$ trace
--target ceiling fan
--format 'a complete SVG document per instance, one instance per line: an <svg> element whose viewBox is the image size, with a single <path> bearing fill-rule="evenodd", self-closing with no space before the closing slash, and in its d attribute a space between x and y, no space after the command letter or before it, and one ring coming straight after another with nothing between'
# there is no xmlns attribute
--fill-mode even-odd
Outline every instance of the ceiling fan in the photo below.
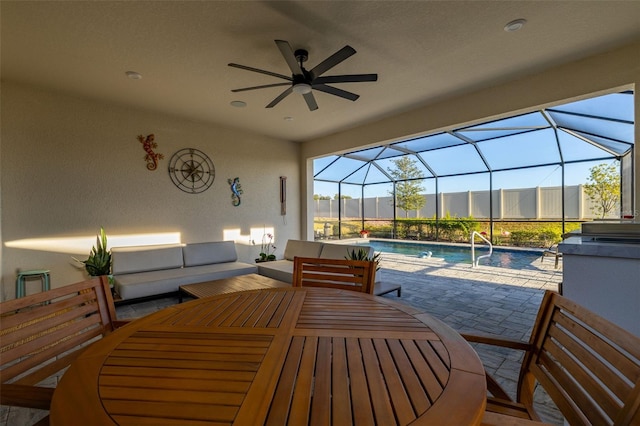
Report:
<svg viewBox="0 0 640 426"><path fill-rule="evenodd" d="M377 74L361 74L326 76L321 75L356 53L355 49L347 45L310 70L306 70L302 64L308 60L308 51L301 49L293 50L288 42L283 40L274 40L292 72L291 76L276 73L230 62L229 66L268 75L287 80L288 82L271 84L235 89L231 92L239 92L281 86L290 86L265 107L272 108L293 92L302 94L310 111L319 109L311 89L317 90L353 101L358 99L360 95L330 86L327 84L377 81Z"/></svg>

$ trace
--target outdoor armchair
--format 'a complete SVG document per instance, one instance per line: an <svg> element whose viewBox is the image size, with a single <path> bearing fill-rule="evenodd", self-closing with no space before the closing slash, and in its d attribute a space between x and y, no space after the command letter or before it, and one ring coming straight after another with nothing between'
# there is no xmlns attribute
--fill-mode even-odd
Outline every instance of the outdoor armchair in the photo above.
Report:
<svg viewBox="0 0 640 426"><path fill-rule="evenodd" d="M371 294L373 293L377 263L375 261L359 260L334 259L316 258L294 257L293 279L292 286L297 287L303 286L324 287L364 292Z"/></svg>
<svg viewBox="0 0 640 426"><path fill-rule="evenodd" d="M495 337L483 336L461 333L468 341L521 350L525 351L517 387L517 396L514 401L491 376L487 375L487 385L489 393L484 424L517 424L517 419L541 421L534 408L534 391L537 383L543 387L570 425L640 425L640 338L555 292L547 291L544 295L530 339L528 343Z"/></svg>

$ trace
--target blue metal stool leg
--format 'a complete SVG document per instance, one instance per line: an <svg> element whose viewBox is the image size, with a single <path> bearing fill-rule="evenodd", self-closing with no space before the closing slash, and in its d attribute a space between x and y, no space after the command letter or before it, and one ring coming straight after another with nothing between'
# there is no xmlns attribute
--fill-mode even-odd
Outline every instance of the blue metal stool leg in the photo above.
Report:
<svg viewBox="0 0 640 426"><path fill-rule="evenodd" d="M19 298L24 297L25 293L25 286L24 277L20 274L19 273L16 279L16 298Z"/></svg>
<svg viewBox="0 0 640 426"><path fill-rule="evenodd" d="M42 291L46 291L50 290L50 281L49 270L31 270L29 271L19 271L17 275L16 282L16 298L20 298L26 296L26 278L31 277L37 277L41 279L41 285Z"/></svg>

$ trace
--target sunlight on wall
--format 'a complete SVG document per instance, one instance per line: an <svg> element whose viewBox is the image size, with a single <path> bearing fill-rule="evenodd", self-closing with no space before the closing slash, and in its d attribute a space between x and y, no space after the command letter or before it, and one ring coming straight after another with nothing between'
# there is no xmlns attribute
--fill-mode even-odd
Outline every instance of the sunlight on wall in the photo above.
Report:
<svg viewBox="0 0 640 426"><path fill-rule="evenodd" d="M11 241L5 243L6 247L14 248L72 254L81 254L88 253L92 246L96 245L96 235L84 237L36 238ZM181 235L178 231L171 233L139 234L117 235L107 235L108 248L116 247L146 245L167 244L175 244L181 242Z"/></svg>
<svg viewBox="0 0 640 426"><path fill-rule="evenodd" d="M233 229L223 230L223 236L224 240L232 240L236 242L236 244L247 245L256 245L260 246L263 241L263 237L267 238L266 237L267 233L273 235L275 241L275 234L274 227L262 227L258 228L250 228L249 235L243 234L239 228Z"/></svg>

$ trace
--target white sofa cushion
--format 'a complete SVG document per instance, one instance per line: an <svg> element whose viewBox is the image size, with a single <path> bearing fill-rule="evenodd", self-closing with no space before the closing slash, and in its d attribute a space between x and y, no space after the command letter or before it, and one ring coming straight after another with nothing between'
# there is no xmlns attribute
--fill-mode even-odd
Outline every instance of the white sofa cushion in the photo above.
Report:
<svg viewBox="0 0 640 426"><path fill-rule="evenodd" d="M218 242L211 242L187 244L183 247L184 266L187 267L237 261L237 254L234 241L220 241Z"/></svg>
<svg viewBox="0 0 640 426"><path fill-rule="evenodd" d="M279 260L260 263L257 265L258 269L258 274L271 278L285 282L290 283L292 282L293 270L293 261L288 260Z"/></svg>
<svg viewBox="0 0 640 426"><path fill-rule="evenodd" d="M373 256L374 252L373 248L369 246L361 245L352 245L338 244L324 243L321 252L319 256L310 256L313 257L319 257L327 259L345 259L351 252L355 250L356 252L362 249L367 250L369 257Z"/></svg>
<svg viewBox="0 0 640 426"><path fill-rule="evenodd" d="M117 293L124 299L132 299L174 292L182 285L204 282L228 278L239 275L257 273L257 266L241 262L225 262L214 264L164 270L159 270L115 276L115 285Z"/></svg>
<svg viewBox="0 0 640 426"><path fill-rule="evenodd" d="M112 248L112 271L114 275L119 274L125 274L168 269L181 268L183 264L182 245L157 245L155 246L146 246L116 247Z"/></svg>
<svg viewBox="0 0 640 426"><path fill-rule="evenodd" d="M310 241L294 240L288 240L285 249L284 254L284 258L292 262L295 256L302 257L310 257L315 258L320 257L320 253L323 246L321 242Z"/></svg>

